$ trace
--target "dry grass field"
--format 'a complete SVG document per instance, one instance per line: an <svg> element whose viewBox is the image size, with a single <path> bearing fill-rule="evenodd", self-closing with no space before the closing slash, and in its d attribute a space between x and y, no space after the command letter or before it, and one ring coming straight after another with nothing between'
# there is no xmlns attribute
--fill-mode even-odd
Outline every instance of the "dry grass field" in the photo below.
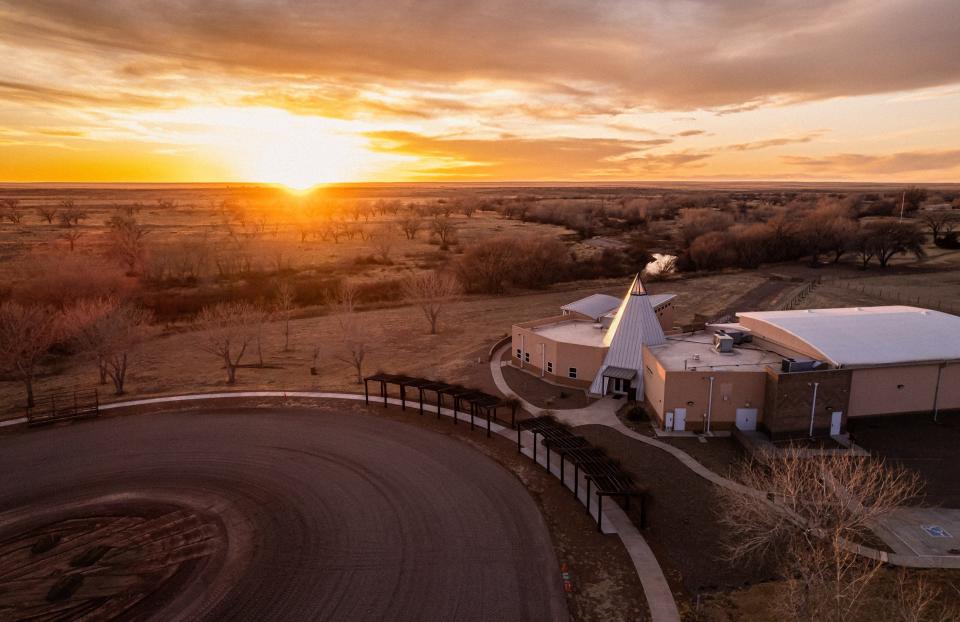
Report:
<svg viewBox="0 0 960 622"><path fill-rule="evenodd" d="M366 333L369 351L363 370L372 373L379 370L435 377L448 381L481 386L487 382L487 355L490 345L509 332L511 324L556 313L561 305L592 293L622 294L629 283L616 279L558 285L548 291L496 297L470 297L443 310L439 335L428 335L428 326L420 309L410 305L364 311L358 315ZM169 332L157 332L137 349L130 367L127 398L226 389L362 391L350 366L337 358L340 331L337 314L324 314L294 319L291 323L291 352L282 352L281 322L266 324L263 334L264 367L240 368L236 385L228 386L221 361L196 348L202 334L182 327ZM716 313L745 291L764 282L764 278L757 273L742 272L650 283L650 291L677 293L677 322L690 322L695 313ZM46 369L36 382L37 394L73 388L87 389L97 385L97 368L91 357L70 357ZM19 382L0 382L0 401L7 417L22 413L23 389ZM258 362L255 343L241 362L248 365ZM319 349L316 376L310 374L315 347ZM112 400L110 386L100 386L102 398Z"/></svg>
<svg viewBox="0 0 960 622"><path fill-rule="evenodd" d="M146 239L153 264L160 264L188 252L205 254L200 276L215 276L220 262L248 261L253 271L315 270L374 278L404 269L434 268L443 262L445 254L452 256L461 248L488 236L565 236L572 232L560 226L504 219L492 212L479 211L470 216L451 214L455 231L449 253L439 253L439 241L431 234L429 219L424 218L414 240L407 240L400 227L401 214L368 214L357 216L351 212L357 201L335 198L301 197L278 191L234 193L222 188L158 194L116 190L111 193L48 192L35 196L27 194L20 201L22 223L0 222L0 276L9 281L20 278L24 269L42 257L99 256L107 250L107 220L132 208L138 223L147 231ZM321 221L334 216L349 230L337 239L321 239L318 227ZM75 209L85 214L79 223L66 228L59 220L62 201L73 201ZM50 224L39 215L41 208L52 208L58 212ZM425 203L439 201L437 195L418 198ZM78 235L72 251L67 235ZM580 245L582 253L596 252L590 246ZM370 207L377 201L369 198L361 203Z"/></svg>

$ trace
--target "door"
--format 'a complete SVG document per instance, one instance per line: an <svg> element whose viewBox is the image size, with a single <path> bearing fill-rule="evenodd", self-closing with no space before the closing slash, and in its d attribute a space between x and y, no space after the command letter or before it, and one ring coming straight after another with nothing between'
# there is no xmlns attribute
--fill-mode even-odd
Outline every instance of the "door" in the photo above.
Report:
<svg viewBox="0 0 960 622"><path fill-rule="evenodd" d="M631 381L619 378L613 378L613 386L612 393L616 394L623 395L627 394L630 388L630 382Z"/></svg>
<svg viewBox="0 0 960 622"><path fill-rule="evenodd" d="M674 412L674 416L673 427L674 431L685 431L686 408L676 408Z"/></svg>
<svg viewBox="0 0 960 622"><path fill-rule="evenodd" d="M674 414L671 410L665 413L665 429L669 431L674 429Z"/></svg>
<svg viewBox="0 0 960 622"><path fill-rule="evenodd" d="M738 408L736 411L736 426L739 430L746 431L752 431L756 430L758 409L744 408Z"/></svg>
<svg viewBox="0 0 960 622"><path fill-rule="evenodd" d="M840 435L841 431L842 417L843 414L842 411L833 411L831 418L830 435L835 436Z"/></svg>

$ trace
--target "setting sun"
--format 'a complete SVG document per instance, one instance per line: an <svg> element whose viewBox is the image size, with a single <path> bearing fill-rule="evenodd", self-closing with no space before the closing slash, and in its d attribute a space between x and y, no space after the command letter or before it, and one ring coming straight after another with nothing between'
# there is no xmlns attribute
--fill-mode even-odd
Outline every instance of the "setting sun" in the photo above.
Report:
<svg viewBox="0 0 960 622"><path fill-rule="evenodd" d="M245 143L239 150L243 155L241 176L249 181L279 184L295 190L304 190L319 184L354 181L362 177L364 169L371 159L362 139L333 127L331 122L325 119L293 115L284 111L269 109L247 109L242 114L248 121L244 124L248 134Z"/></svg>

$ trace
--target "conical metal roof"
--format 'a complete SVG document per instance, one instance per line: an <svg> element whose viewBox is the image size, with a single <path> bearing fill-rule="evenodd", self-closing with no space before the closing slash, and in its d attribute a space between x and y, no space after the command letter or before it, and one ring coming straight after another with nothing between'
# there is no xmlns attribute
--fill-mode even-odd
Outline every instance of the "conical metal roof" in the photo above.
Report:
<svg viewBox="0 0 960 622"><path fill-rule="evenodd" d="M639 274L637 274L623 299L611 324L604 337L604 344L609 346L604 362L590 387L590 392L596 394L604 394L604 373L607 367L632 369L637 371L636 385L638 396L642 394L643 365L642 358L642 345L660 345L665 343L665 336Z"/></svg>

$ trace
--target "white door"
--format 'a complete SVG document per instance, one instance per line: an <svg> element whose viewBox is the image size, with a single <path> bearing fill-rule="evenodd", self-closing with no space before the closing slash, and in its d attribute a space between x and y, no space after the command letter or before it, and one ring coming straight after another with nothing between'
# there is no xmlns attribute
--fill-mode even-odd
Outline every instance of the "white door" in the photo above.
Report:
<svg viewBox="0 0 960 622"><path fill-rule="evenodd" d="M752 431L756 430L758 409L744 408L738 408L736 411L736 426L739 430L746 431Z"/></svg>
<svg viewBox="0 0 960 622"><path fill-rule="evenodd" d="M674 415L673 427L674 431L685 431L686 408L676 408Z"/></svg>
<svg viewBox="0 0 960 622"><path fill-rule="evenodd" d="M842 411L833 411L831 419L830 436L836 436L841 433Z"/></svg>

